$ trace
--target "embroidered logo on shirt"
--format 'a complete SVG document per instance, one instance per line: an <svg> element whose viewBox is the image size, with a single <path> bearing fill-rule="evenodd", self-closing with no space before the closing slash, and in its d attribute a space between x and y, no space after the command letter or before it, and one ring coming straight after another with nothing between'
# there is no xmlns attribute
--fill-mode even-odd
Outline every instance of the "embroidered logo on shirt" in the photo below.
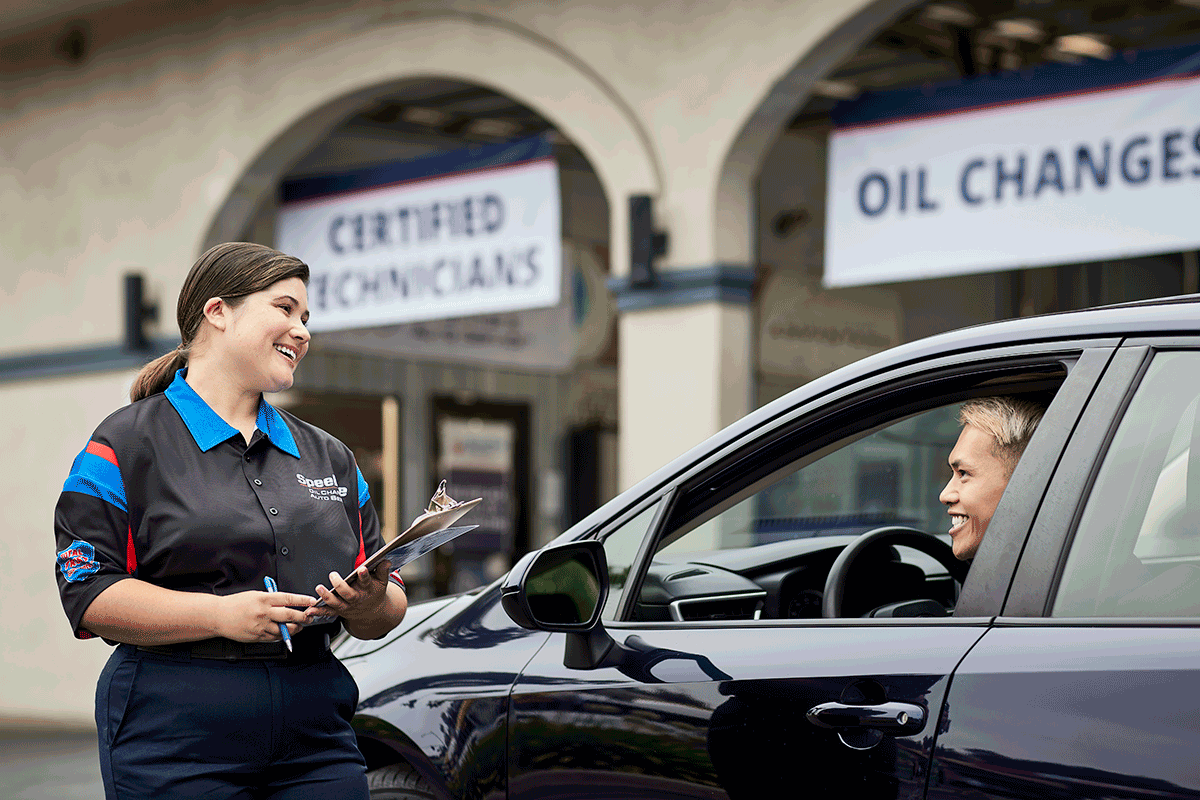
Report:
<svg viewBox="0 0 1200 800"><path fill-rule="evenodd" d="M69 547L57 553L57 563L66 580L70 582L80 582L99 570L100 566L96 559L94 547L89 543L76 539Z"/></svg>
<svg viewBox="0 0 1200 800"><path fill-rule="evenodd" d="M313 499L322 500L341 501L348 493L347 488L338 485L335 476L331 475L327 477L313 480L297 472L296 476L299 484L307 487Z"/></svg>

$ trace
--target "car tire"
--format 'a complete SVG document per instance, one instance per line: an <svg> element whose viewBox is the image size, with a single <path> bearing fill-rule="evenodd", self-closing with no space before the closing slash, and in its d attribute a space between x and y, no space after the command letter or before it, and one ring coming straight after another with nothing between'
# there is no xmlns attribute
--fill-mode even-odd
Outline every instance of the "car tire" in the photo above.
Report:
<svg viewBox="0 0 1200 800"><path fill-rule="evenodd" d="M367 774L371 800L436 800L436 796L428 783L411 765L402 762L382 767Z"/></svg>

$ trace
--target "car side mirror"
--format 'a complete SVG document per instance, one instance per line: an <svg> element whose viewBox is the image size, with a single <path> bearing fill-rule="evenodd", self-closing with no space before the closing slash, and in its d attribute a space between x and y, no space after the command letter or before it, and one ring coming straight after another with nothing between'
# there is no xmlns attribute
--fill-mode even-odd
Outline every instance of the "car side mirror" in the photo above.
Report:
<svg viewBox="0 0 1200 800"><path fill-rule="evenodd" d="M609 590L606 559L602 543L596 540L580 540L547 547L524 556L511 570L501 589L501 605L514 622L525 629L568 633L563 665L577 669L591 669L619 664L623 649L611 637L599 621Z"/></svg>

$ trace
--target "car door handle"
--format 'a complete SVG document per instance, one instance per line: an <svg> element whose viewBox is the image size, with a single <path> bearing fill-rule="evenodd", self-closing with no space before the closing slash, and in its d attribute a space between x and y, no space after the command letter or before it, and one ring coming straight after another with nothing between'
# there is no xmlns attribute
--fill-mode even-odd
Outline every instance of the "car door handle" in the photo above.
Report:
<svg viewBox="0 0 1200 800"><path fill-rule="evenodd" d="M827 702L811 708L806 715L810 722L820 727L837 730L864 728L893 732L917 732L923 727L925 719L925 710L918 705L907 703L893 702L865 705L852 705L835 702Z"/></svg>

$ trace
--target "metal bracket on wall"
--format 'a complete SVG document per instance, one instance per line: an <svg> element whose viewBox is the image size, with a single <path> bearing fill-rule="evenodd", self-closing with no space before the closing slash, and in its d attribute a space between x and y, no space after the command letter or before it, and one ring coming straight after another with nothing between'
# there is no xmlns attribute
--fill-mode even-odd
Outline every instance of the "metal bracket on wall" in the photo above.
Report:
<svg viewBox="0 0 1200 800"><path fill-rule="evenodd" d="M158 305L145 302L144 279L140 273L128 273L124 277L124 346L127 351L144 352L150 350L150 341L145 331L145 323L158 321Z"/></svg>
<svg viewBox="0 0 1200 800"><path fill-rule="evenodd" d="M664 232L656 232L653 227L653 213L652 198L647 195L630 195L629 200L630 240L630 285L639 289L657 284L657 277L654 267L654 259L666 255L668 245L668 235Z"/></svg>

